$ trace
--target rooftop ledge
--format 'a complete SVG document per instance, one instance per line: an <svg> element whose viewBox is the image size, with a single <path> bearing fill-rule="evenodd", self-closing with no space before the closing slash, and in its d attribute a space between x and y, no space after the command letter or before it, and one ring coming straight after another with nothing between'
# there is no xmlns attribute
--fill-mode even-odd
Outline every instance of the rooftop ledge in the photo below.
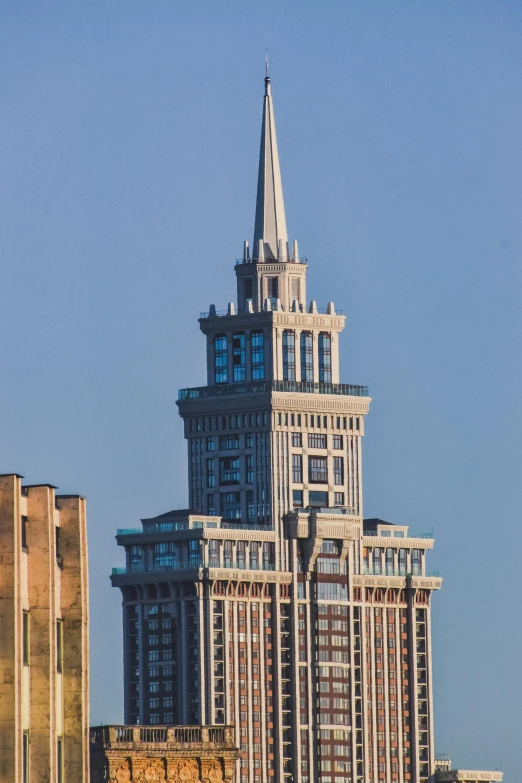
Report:
<svg viewBox="0 0 522 783"><path fill-rule="evenodd" d="M287 392L285 393L325 394L347 396L368 397L368 387L364 386L345 384L331 384L308 382L300 382L275 380L273 381L254 381L237 384L226 384L182 389L178 390L178 400L182 401L186 400L248 393Z"/></svg>

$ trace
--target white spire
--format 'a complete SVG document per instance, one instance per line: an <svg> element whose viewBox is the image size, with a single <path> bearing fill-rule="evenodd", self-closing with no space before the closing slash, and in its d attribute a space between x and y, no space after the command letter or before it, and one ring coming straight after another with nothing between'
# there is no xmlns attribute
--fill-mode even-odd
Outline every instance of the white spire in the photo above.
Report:
<svg viewBox="0 0 522 783"><path fill-rule="evenodd" d="M285 248L288 240L279 160L277 146L275 124L267 61L266 68L265 89L262 128L259 165L257 196L253 248L257 251L260 241L264 242L264 259L277 258L281 240Z"/></svg>

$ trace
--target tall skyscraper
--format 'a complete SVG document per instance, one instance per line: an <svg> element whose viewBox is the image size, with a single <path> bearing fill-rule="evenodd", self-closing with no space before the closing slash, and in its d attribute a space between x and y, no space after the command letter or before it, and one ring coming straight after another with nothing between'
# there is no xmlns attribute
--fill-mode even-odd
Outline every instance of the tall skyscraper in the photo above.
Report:
<svg viewBox="0 0 522 783"><path fill-rule="evenodd" d="M245 241L243 257L236 263L237 301L221 312L213 306L198 319L207 343L207 386L180 390L178 404L188 443L189 509L142 520L143 528L118 531L118 543L126 548L126 568L113 570L112 582L123 590L125 718L128 723L170 723L233 724L242 753L237 772L239 783L337 783L426 782L434 771L430 608L431 594L442 581L426 572L426 553L434 545L431 537L409 535L407 526L363 518L362 441L370 400L367 387L340 383L339 340L346 319L331 301L323 310L306 297L307 262L299 257L297 242L288 243L270 80L266 75L253 248Z"/></svg>

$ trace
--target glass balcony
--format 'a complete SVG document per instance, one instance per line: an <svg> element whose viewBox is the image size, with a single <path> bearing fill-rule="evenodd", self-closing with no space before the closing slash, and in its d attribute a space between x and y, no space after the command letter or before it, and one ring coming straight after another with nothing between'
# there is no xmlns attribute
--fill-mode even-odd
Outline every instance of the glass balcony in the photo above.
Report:
<svg viewBox="0 0 522 783"><path fill-rule="evenodd" d="M178 390L178 400L182 401L186 400L238 394L268 392L307 393L368 397L368 387L364 386L345 384L332 384L308 382L286 381L275 380L273 381L254 381L237 384L225 384L183 389Z"/></svg>

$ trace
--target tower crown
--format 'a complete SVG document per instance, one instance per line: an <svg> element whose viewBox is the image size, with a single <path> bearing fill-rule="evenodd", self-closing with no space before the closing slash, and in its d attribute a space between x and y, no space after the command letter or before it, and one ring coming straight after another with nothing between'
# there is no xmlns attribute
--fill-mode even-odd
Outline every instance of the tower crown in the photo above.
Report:
<svg viewBox="0 0 522 783"><path fill-rule="evenodd" d="M278 152L273 104L271 92L271 83L267 68L266 74L259 162L257 194L254 233L253 256L255 260L287 260L288 256L287 244L288 240L281 175Z"/></svg>

